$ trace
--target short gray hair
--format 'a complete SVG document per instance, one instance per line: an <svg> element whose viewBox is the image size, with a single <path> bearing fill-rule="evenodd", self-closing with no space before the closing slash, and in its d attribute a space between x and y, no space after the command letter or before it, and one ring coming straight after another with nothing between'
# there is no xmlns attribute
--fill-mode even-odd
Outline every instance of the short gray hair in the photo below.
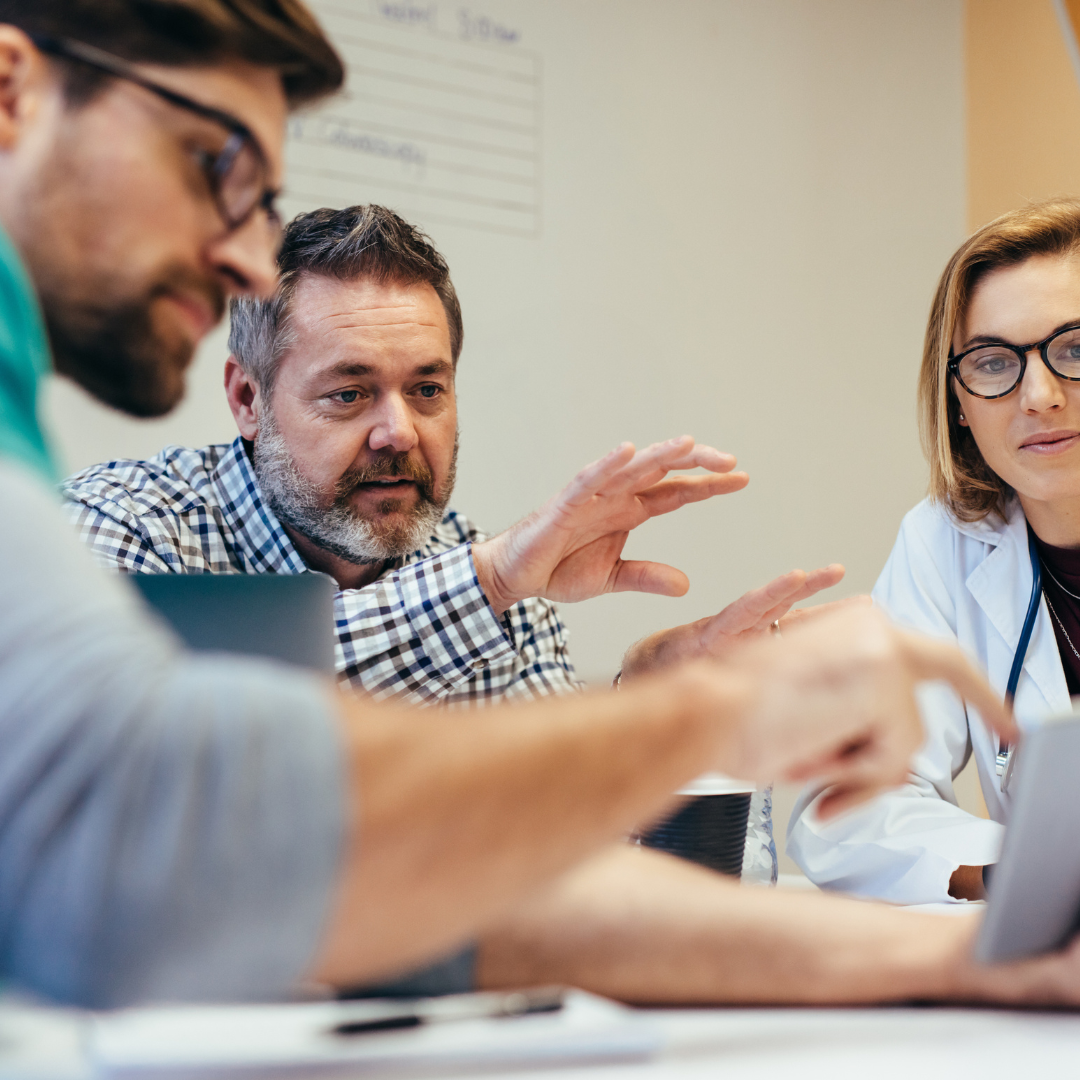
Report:
<svg viewBox="0 0 1080 1080"><path fill-rule="evenodd" d="M456 366L464 342L460 305L445 261L427 236L383 205L362 205L339 210L325 208L300 215L287 225L278 259L280 282L273 299L233 298L228 348L246 373L255 379L266 398L271 394L280 360L291 344L289 318L292 296L305 273L344 280L373 279L381 283L430 284L440 299L446 312L453 361Z"/></svg>

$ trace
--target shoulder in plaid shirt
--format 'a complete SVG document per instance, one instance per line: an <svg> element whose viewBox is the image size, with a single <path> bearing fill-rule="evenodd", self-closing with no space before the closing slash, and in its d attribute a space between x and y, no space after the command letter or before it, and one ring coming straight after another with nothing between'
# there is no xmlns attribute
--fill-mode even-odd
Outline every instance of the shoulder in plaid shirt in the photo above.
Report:
<svg viewBox="0 0 1080 1080"><path fill-rule="evenodd" d="M471 543L485 538L461 515L449 510L424 547L386 570L380 578L363 588L338 591L335 600L338 677L377 698L397 698L420 704L462 705L503 698L524 698L571 691L580 687L567 652L567 633L550 602L533 598L515 605L500 618L490 608L472 564ZM133 572L299 573L308 569L274 514L264 503L240 437L233 442L196 450L172 446L148 461L120 460L92 467L63 482L68 512L84 539L107 566Z"/></svg>

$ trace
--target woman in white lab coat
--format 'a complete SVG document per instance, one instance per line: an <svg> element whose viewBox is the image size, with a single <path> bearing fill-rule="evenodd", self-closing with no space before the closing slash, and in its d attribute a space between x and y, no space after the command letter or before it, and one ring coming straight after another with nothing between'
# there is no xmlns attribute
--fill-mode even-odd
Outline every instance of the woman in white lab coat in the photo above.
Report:
<svg viewBox="0 0 1080 1080"><path fill-rule="evenodd" d="M1018 651L1024 653L1013 705L1022 728L1069 709L1071 694L1080 694L1080 201L1058 200L1008 214L979 230L956 252L940 280L929 319L919 386L920 425L931 474L930 496L908 513L873 596L898 622L958 643L985 668L994 687L1004 696ZM980 898L998 852L1009 809L1008 782L1001 775L1010 754L956 696L939 687L927 687L922 705L929 736L906 786L841 819L820 824L813 815L813 792L804 793L789 828L788 851L812 880L822 886L908 903ZM958 808L952 782L973 754L991 822L972 816ZM1021 645L1026 621L1031 639Z"/></svg>

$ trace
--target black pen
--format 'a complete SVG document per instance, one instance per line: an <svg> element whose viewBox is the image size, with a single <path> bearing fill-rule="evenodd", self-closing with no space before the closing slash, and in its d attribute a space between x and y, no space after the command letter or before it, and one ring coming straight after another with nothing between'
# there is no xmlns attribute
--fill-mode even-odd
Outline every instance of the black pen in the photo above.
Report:
<svg viewBox="0 0 1080 1080"><path fill-rule="evenodd" d="M349 1036L418 1027L426 1024L460 1020L512 1017L536 1013L560 1011L564 1006L565 990L561 987L543 987L518 991L459 994L432 998L410 999L399 1004L387 1002L378 1016L362 1015L354 1019L345 1019L331 1028L331 1033L338 1036Z"/></svg>

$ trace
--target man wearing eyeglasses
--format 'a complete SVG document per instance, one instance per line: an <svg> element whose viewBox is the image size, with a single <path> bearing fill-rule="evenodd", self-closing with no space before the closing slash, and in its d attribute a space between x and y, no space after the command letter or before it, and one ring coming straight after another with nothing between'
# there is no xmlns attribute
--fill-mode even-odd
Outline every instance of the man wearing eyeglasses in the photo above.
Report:
<svg viewBox="0 0 1080 1080"><path fill-rule="evenodd" d="M279 165L272 170L262 145L278 146L286 107L274 69L236 62L200 72L169 66L167 86L94 46L37 32L31 36L41 53L60 62L73 119L91 128L61 147L45 165L40 203L32 203L14 231L32 233L36 243L22 246L43 305L59 371L83 383L106 402L137 416L161 416L182 398L185 372L198 341L220 320L232 290L264 292L277 274L267 255L276 248L282 225L274 205ZM47 194L66 190L74 182L84 182L90 192L102 188L88 217L76 201ZM195 101L186 90L206 87L247 119L246 124L226 109ZM333 54L311 33L312 49L325 52L324 65ZM296 101L323 88L316 82L310 91L297 85ZM120 190L135 203L102 196ZM111 83L111 93L99 92L104 81Z"/></svg>
<svg viewBox="0 0 1080 1080"><path fill-rule="evenodd" d="M912 689L921 678L946 678L1007 736L1013 731L1002 708L956 650L893 630L870 610L834 615L807 632L746 646L726 662L685 666L613 694L581 695L467 716L457 723L362 702L307 676L248 661L190 656L148 621L122 580L97 571L63 519L49 483L56 470L35 412L38 380L51 361L104 400L145 416L177 400L192 351L231 295L271 295L276 224L272 211L287 110L337 87L342 74L335 54L297 0L0 0L0 379L0 975L51 997L101 1005L149 999L279 997L304 980L354 984L408 970L479 936L478 982L488 986L559 980L638 1000L856 1001L938 997L1080 1003L1080 953L988 972L969 960L970 925L829 898L749 894L704 871L612 842L671 807L670 792L709 767L755 778L817 776L833 787L836 810L901 780L921 736ZM617 454L580 481L575 504L592 507L623 461Z"/></svg>

